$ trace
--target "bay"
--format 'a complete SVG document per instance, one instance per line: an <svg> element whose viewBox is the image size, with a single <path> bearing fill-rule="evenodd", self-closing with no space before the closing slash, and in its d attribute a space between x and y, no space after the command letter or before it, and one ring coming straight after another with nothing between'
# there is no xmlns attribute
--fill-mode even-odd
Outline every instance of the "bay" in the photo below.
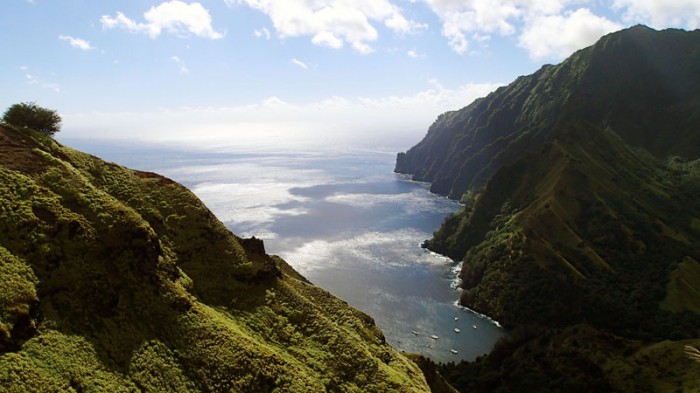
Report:
<svg viewBox="0 0 700 393"><path fill-rule="evenodd" d="M279 255L309 280L372 316L391 344L400 350L423 354L438 362L471 360L490 351L494 343L506 333L489 319L458 306L457 263L420 247L447 216L461 208L456 202L429 192L428 185L414 182L392 172L395 155L390 151L355 150L348 152L232 152L202 151L156 146L143 147L68 140L69 145L132 168L160 173L190 188L228 228L241 237L255 236L264 240L267 252Z"/></svg>

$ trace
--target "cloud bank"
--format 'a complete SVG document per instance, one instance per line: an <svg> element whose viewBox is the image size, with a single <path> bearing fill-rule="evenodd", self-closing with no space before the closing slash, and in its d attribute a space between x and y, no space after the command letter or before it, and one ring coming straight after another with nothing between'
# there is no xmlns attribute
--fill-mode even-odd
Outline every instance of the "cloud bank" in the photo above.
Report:
<svg viewBox="0 0 700 393"><path fill-rule="evenodd" d="M488 41L493 34L504 36L518 35L518 44L527 51L530 57L535 60L551 58L562 59L575 51L593 43L604 34L620 29L622 26L602 16L597 15L588 8L573 8L578 2L586 5L587 1L564 0L475 0L471 1L443 0L426 0L427 4L442 21L442 34L447 38L449 46L458 54L467 54L470 48L470 38L476 41Z"/></svg>
<svg viewBox="0 0 700 393"><path fill-rule="evenodd" d="M595 2L588 0L409 0L411 8L424 6L438 17L441 33L447 41L447 45L457 54L479 52L472 47L488 46L492 36L511 37L534 60L561 60L575 51L593 43L603 35L621 29L626 25L642 23L658 28L676 27L694 29L700 27L700 2L693 0L611 0ZM337 49L349 46L359 54L369 54L376 51L375 44L379 38L379 26L400 35L421 33L429 28L427 22L410 19L395 0L223 0L231 8L246 6L265 14L270 20L277 37L284 40L289 37L308 37L314 45ZM118 11L114 16L102 15L100 22L105 29L121 28L136 33L144 33L154 39L164 32L180 36L195 36L212 39L222 39L224 34L214 29L209 11L197 2L189 3L179 0L170 0L150 8L144 15L144 22L139 22ZM262 27L253 31L254 37L270 39L272 34L268 28ZM89 43L65 35L65 40L82 49L90 48ZM408 52L412 58L418 51Z"/></svg>
<svg viewBox="0 0 700 393"><path fill-rule="evenodd" d="M493 34L503 37L515 37L519 46L525 49L533 60L553 59L560 60L577 50L593 43L603 35L621 29L623 20L626 24L644 23L656 28L677 27L696 29L700 24L700 2L693 0L610 0L602 2L583 0L425 0L411 3L424 3L439 19L442 33L451 49L458 54L469 54L473 43L486 46ZM421 32L429 27L426 23L408 19L394 1L386 0L319 0L315 1L287 0L225 0L228 5L246 5L267 14L280 38L308 36L314 44L339 49L347 43L358 53L367 54L375 51L371 44L378 39L377 23L381 24L396 33L404 34Z"/></svg>
<svg viewBox="0 0 700 393"><path fill-rule="evenodd" d="M534 17L525 27L518 41L519 46L525 48L533 60L539 60L551 58L563 59L579 49L592 45L602 36L613 31L620 30L623 26L602 17L597 16L584 7L571 12L567 12L562 15L542 15Z"/></svg>
<svg viewBox="0 0 700 393"><path fill-rule="evenodd" d="M381 23L395 33L408 34L427 28L427 25L410 20L404 17L399 7L386 0L351 0L317 1L252 0L226 0L227 4L231 6L243 4L262 12L270 18L279 37L294 37L309 36L313 44L337 49L343 47L347 42L357 53L368 54L374 51L370 43L378 39L378 32L373 23Z"/></svg>
<svg viewBox="0 0 700 393"><path fill-rule="evenodd" d="M308 146L332 148L363 143L367 146L379 146L404 142L410 145L421 137L438 114L463 107L494 90L502 84L491 83L464 85L454 89L445 88L436 81L430 81L430 88L411 95L400 96L347 98L338 96L319 101L304 103L288 102L278 97L271 97L256 104L225 107L199 107L164 109L156 112L131 113L81 113L65 114L63 136L81 138L141 139L146 134L151 140L216 145L234 144L251 149L275 146L281 148L298 148Z"/></svg>
<svg viewBox="0 0 700 393"><path fill-rule="evenodd" d="M117 12L115 16L103 15L100 20L103 27L107 29L122 28L134 33L144 33L152 38L156 38L164 31L179 36L188 36L192 35L204 38L215 39L223 38L223 34L215 31L212 25L212 18L207 9L197 2L189 4L178 0L172 0L150 8L144 15L145 23L138 22L128 17L121 12Z"/></svg>
<svg viewBox="0 0 700 393"><path fill-rule="evenodd" d="M89 42L83 39L70 36L66 35L59 35L58 38L62 41L68 42L72 47L86 51L94 49Z"/></svg>
<svg viewBox="0 0 700 393"><path fill-rule="evenodd" d="M668 27L678 27L692 30L700 27L700 2L693 0L613 0L613 8L624 12L622 19L629 23L643 23L655 28L660 29Z"/></svg>

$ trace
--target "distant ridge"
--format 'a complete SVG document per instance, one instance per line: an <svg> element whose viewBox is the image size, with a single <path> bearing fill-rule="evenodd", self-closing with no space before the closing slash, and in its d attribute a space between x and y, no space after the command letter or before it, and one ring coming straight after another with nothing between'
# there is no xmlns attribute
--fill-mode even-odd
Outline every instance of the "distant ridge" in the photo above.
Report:
<svg viewBox="0 0 700 393"><path fill-rule="evenodd" d="M559 65L549 65L502 88L460 110L441 114L420 143L397 157L396 171L433 183L430 190L460 200L466 207L448 219L425 246L463 262L461 303L515 328L512 338L498 344L492 353L479 361L442 369L460 391L509 392L700 391L700 369L682 355L684 344L700 345L700 295L694 283L700 282L700 140L700 31L654 30L642 25L604 36L595 45L579 51Z"/></svg>
<svg viewBox="0 0 700 393"><path fill-rule="evenodd" d="M527 154L536 151L550 139L558 125L585 121L600 128L615 131L627 144L644 148L660 159L670 155L679 155L691 160L700 157L700 65L700 31L687 32L680 30L656 31L644 26L637 26L603 37L594 45L577 52L557 66L547 65L531 75L525 76L460 110L441 114L421 142L397 158L396 172L412 174L415 180L431 182L433 192L459 199L468 190L475 190L484 185L499 167L513 163Z"/></svg>

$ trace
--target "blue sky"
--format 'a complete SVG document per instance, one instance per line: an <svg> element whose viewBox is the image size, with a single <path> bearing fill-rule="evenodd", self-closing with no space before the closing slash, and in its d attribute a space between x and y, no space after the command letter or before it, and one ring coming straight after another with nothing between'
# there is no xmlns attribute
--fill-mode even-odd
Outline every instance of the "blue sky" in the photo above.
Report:
<svg viewBox="0 0 700 393"><path fill-rule="evenodd" d="M532 73L543 64L559 62L574 51L595 42L602 35L640 22L658 29L672 27L695 30L700 24L700 1L694 0L465 0L198 0L141 0L135 1L75 0L4 0L0 6L0 92L0 109L27 100L59 111L64 119L62 138L94 138L252 144L257 140L336 143L357 138L421 137L439 113L459 108L520 75Z"/></svg>

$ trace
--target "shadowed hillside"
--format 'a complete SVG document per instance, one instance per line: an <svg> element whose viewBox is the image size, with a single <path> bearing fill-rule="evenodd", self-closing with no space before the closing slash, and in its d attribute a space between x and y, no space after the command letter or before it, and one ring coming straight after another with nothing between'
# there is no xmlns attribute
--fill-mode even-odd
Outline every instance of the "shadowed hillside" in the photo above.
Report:
<svg viewBox="0 0 700 393"><path fill-rule="evenodd" d="M655 31L642 25L603 37L595 45L577 52L558 66L547 65L532 75L525 76L460 110L440 115L421 142L406 152L398 155L396 171L413 175L414 179L432 183L432 191L458 199L469 190L476 191L502 166L514 163L525 155L539 150L544 143L552 138L558 125L584 121L603 129L609 129L621 136L626 143L644 148L660 159L672 154L694 159L700 155L700 31L686 32L679 30Z"/></svg>
<svg viewBox="0 0 700 393"><path fill-rule="evenodd" d="M574 392L605 391L697 391L700 368L683 357L683 346L700 338L700 293L696 284L700 278L700 132L700 31L654 30L638 26L605 37L556 66L547 66L530 76L526 76L459 111L441 115L420 144L398 156L396 171L412 173L416 179L433 182L432 190L462 200L464 208L445 222L425 246L463 262L461 303L516 329L512 338L499 344L493 353L482 359L442 370L461 391L551 391Z"/></svg>
<svg viewBox="0 0 700 393"><path fill-rule="evenodd" d="M279 258L266 254L261 240L241 239L230 233L190 191L170 180L155 174L130 170L60 145L46 136L0 127L0 387L8 392L85 391L231 391L240 392L407 391L424 392L430 389L418 366L389 346L371 318L304 280Z"/></svg>

